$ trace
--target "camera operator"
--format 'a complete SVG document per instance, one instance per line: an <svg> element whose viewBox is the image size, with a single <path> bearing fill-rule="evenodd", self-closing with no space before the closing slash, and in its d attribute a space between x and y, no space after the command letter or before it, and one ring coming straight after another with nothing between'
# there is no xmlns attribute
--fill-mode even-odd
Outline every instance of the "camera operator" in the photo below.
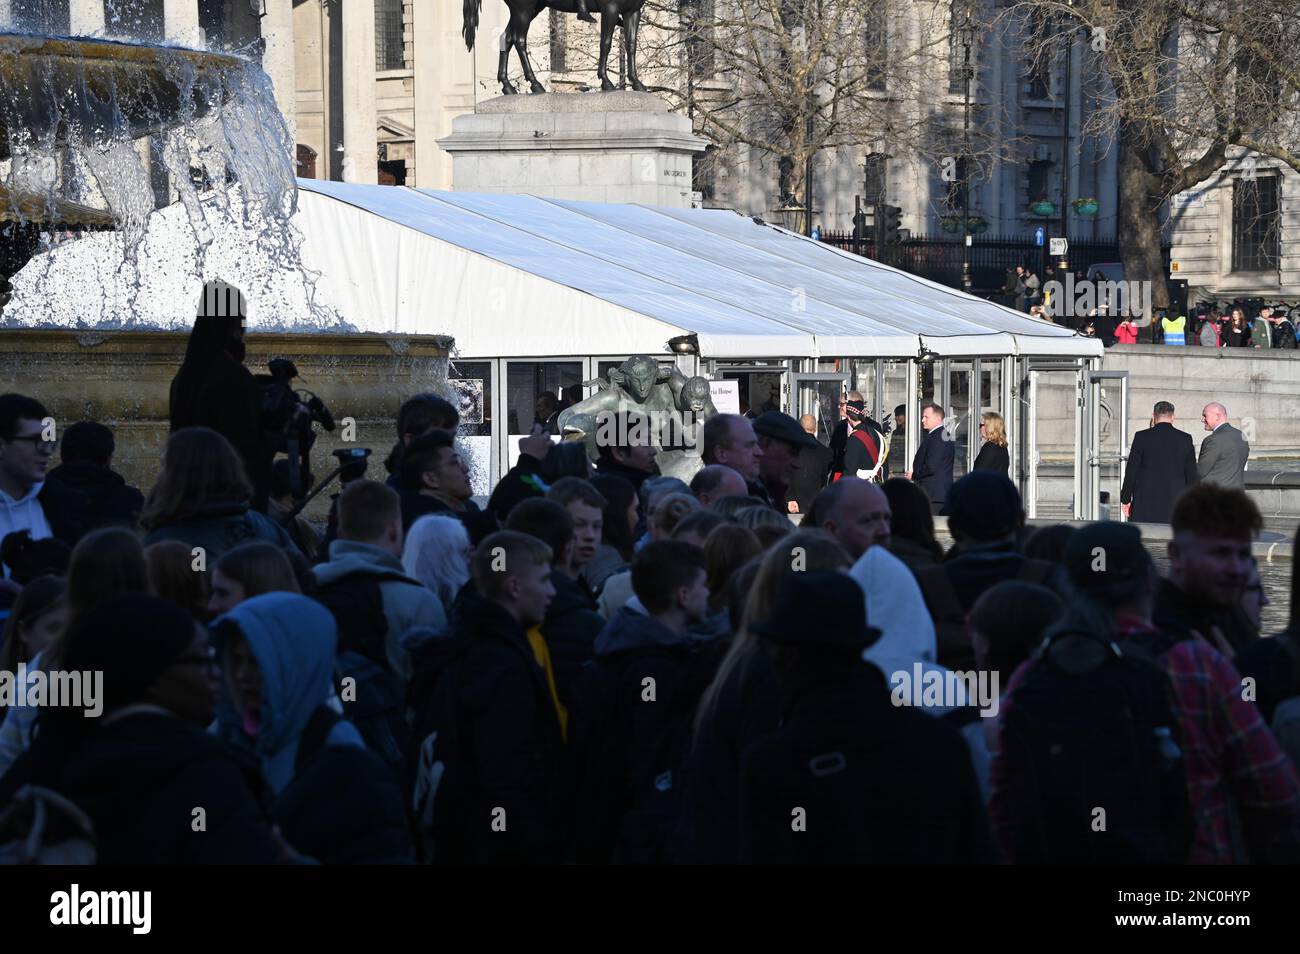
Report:
<svg viewBox="0 0 1300 954"><path fill-rule="evenodd" d="M261 421L259 386L251 372L243 365L245 350L242 314L225 315L205 313L202 304L188 342L183 362L170 387L170 429L172 434L186 427L202 426L217 431L233 445L242 460L254 487L253 509L264 510L270 483L271 461L274 453L265 438ZM205 287L205 301L209 299L211 285Z"/></svg>

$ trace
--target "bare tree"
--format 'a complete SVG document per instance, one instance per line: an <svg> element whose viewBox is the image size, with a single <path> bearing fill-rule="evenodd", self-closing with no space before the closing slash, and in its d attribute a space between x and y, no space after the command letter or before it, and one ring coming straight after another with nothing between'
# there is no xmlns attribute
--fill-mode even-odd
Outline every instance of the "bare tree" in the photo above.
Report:
<svg viewBox="0 0 1300 954"><path fill-rule="evenodd" d="M1091 112L1084 134L1113 141L1119 151L1119 207L1117 238L1127 280L1151 281L1153 307L1168 307L1169 293L1161 249L1164 209L1169 198L1215 176L1227 164L1232 147L1245 147L1278 158L1299 170L1300 70L1281 61L1285 50L1294 50L1297 30L1293 0L1020 0L1004 15L1039 19L1050 25L1035 38L1035 55L1052 59L1061 56L1065 45L1086 41L1091 71L1086 79L1102 107Z"/></svg>
<svg viewBox="0 0 1300 954"><path fill-rule="evenodd" d="M639 57L643 77L674 109L692 116L697 132L717 147L710 155L726 154L741 145L775 166L778 202L808 209L807 171L815 158L847 150L866 151L911 160L923 176L965 152L973 159L962 168L987 169L991 156L1008 146L986 135L984 116L977 112L968 145L962 141L962 110L950 103L954 11L979 0L920 2L913 0L671 0L646 4ZM583 69L591 54L577 38L565 57L570 69Z"/></svg>

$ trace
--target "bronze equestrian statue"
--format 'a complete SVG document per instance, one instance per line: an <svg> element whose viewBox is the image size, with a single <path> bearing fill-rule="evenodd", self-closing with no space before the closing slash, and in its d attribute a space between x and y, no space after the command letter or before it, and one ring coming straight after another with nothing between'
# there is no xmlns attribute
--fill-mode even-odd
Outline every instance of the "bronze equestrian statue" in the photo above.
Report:
<svg viewBox="0 0 1300 954"><path fill-rule="evenodd" d="M526 52L526 42L530 23L544 10L549 8L564 13L575 13L580 19L595 22L587 8L587 0L506 0L510 13L510 19L501 39L497 77L504 94L509 95L519 92L509 81L507 71L510 48L515 49L532 93L547 92L534 73ZM644 0L599 0L600 24L600 53L597 74L601 81L601 89L607 91L617 88L608 76L607 65L615 27L621 25L626 53L628 82L633 90L646 91L637 74L636 63L637 34ZM469 50L473 50L482 0L463 0L463 36Z"/></svg>

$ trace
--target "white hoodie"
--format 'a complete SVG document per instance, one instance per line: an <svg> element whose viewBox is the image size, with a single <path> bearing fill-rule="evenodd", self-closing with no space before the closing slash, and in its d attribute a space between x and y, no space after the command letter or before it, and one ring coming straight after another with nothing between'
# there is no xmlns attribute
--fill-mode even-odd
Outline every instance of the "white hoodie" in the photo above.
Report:
<svg viewBox="0 0 1300 954"><path fill-rule="evenodd" d="M30 530L33 541L44 539L54 536L42 507L37 498L44 486L44 480L32 485L24 496L16 500L0 489L0 540L10 533L23 530Z"/></svg>
<svg viewBox="0 0 1300 954"><path fill-rule="evenodd" d="M883 546L873 546L866 551L848 572L865 593L867 623L883 632L878 641L863 652L863 658L881 669L892 690L895 685L894 673L905 673L911 679L914 665L920 663L923 672L947 673L946 669L935 662L937 651L936 631L919 586L911 570ZM952 707L928 706L923 710L932 715L941 715Z"/></svg>

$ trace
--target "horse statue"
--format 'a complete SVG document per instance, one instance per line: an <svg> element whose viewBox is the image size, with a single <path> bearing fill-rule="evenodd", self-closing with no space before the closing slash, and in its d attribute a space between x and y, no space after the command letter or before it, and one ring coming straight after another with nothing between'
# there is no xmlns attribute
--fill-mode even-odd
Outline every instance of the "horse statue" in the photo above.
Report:
<svg viewBox="0 0 1300 954"><path fill-rule="evenodd" d="M509 80L507 71L509 52L512 47L516 51L532 93L545 93L546 89L536 77L527 55L526 44L530 24L544 9L551 8L563 13L575 13L580 19L593 20L587 9L587 0L506 0L510 10L510 20L501 37L497 78L505 95L517 94L518 90ZM615 27L622 26L627 65L627 78L632 90L645 91L636 69L637 37L641 13L645 0L597 0L600 4L600 52L597 73L604 92L617 88L608 76L607 65ZM473 51L482 0L463 0L463 23L462 34L469 50Z"/></svg>

